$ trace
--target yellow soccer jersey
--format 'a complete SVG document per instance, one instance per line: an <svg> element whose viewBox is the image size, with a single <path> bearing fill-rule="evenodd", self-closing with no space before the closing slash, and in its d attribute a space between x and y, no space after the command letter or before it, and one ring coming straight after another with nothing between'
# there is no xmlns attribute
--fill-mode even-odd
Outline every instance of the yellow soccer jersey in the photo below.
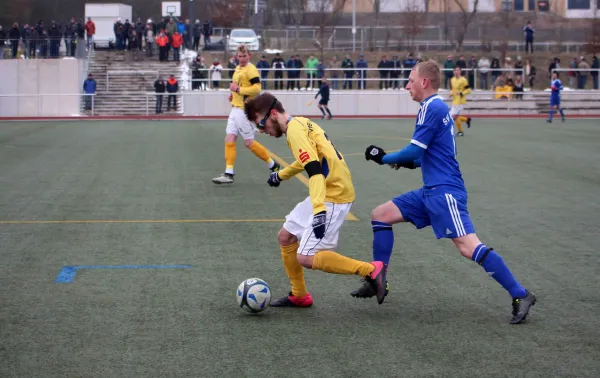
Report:
<svg viewBox="0 0 600 378"><path fill-rule="evenodd" d="M231 102L234 107L243 108L245 99L256 97L261 91L261 86L259 72L253 64L249 62L246 66L242 67L238 65L235 70L232 80L240 86L240 93L232 93L232 100Z"/></svg>
<svg viewBox="0 0 600 378"><path fill-rule="evenodd" d="M462 76L458 78L454 77L451 78L451 87L454 94L452 97L452 105L464 105L467 101L466 96L472 92L470 88L467 79ZM462 93L462 97L460 94L458 93Z"/></svg>
<svg viewBox="0 0 600 378"><path fill-rule="evenodd" d="M279 172L280 179L286 180L305 170L309 176L309 190L314 214L327 210L323 202L340 203L349 203L355 201L355 193L350 171L343 157L328 138L323 129L309 119L301 117L294 117L289 120L286 135L288 144L296 160L289 166Z"/></svg>

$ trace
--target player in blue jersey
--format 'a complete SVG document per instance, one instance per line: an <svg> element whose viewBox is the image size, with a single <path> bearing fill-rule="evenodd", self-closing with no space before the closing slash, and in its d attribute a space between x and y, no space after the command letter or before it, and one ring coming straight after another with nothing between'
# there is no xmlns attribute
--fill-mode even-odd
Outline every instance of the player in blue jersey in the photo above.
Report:
<svg viewBox="0 0 600 378"><path fill-rule="evenodd" d="M437 238L448 238L452 240L462 255L478 264L511 294L513 307L511 323L516 324L523 322L536 301L534 294L525 289L515 278L498 253L480 241L476 234L467 209L467 193L456 156L456 148L454 134L454 124L447 105L437 94L440 82L440 71L436 61L421 62L412 69L406 89L410 92L413 99L421 104L417 117L415 130L410 144L400 151L387 154L383 149L372 145L366 149L365 158L381 165L386 164L396 168L403 167L411 169L421 168L424 186L420 189L403 194L377 207L371 214L374 235L373 246L374 259L388 264L392 251L394 240L392 225L403 222L411 223L420 229L431 225ZM351 295L355 297L372 297L375 293L375 284L370 279L366 279L363 285Z"/></svg>
<svg viewBox="0 0 600 378"><path fill-rule="evenodd" d="M558 78L558 74L553 71L551 85L551 89L550 106L548 123L551 123L553 117L554 109L557 109L560 113L562 118L562 122L564 122L565 118L563 110L560 105L560 91L563 90L563 86L561 82Z"/></svg>

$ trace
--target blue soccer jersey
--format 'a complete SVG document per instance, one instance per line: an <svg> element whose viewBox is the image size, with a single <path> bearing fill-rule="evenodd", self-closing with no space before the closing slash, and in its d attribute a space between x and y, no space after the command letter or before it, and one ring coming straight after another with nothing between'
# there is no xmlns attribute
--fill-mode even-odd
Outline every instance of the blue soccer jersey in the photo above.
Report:
<svg viewBox="0 0 600 378"><path fill-rule="evenodd" d="M560 80L556 79L551 81L551 100L550 98L551 105L559 105L560 103L560 93L562 89L563 91L563 86Z"/></svg>
<svg viewBox="0 0 600 378"><path fill-rule="evenodd" d="M416 125L411 143L425 149L424 155L421 159L421 166L424 188L431 188L442 185L450 186L461 191L466 191L456 156L456 147L454 133L454 123L449 113L448 107L440 96L434 95L421 102L421 106L417 116Z"/></svg>

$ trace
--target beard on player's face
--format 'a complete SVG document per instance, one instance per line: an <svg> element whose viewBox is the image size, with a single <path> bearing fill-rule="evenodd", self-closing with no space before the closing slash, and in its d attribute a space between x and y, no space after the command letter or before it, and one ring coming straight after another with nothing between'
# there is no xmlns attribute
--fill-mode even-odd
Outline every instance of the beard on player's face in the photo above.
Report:
<svg viewBox="0 0 600 378"><path fill-rule="evenodd" d="M271 118L271 117L266 120L264 131L264 132L271 136L276 138L280 138L283 134L281 127L278 122L278 121Z"/></svg>

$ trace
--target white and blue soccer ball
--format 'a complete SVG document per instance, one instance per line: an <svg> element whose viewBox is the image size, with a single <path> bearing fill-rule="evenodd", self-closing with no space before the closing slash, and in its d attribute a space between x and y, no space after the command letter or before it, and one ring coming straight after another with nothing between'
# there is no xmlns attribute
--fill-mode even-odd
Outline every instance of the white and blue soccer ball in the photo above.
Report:
<svg viewBox="0 0 600 378"><path fill-rule="evenodd" d="M251 313L258 313L264 311L269 306L271 299L271 291L269 285L263 280L259 278L252 278L244 280L239 286L236 293L238 305L243 309Z"/></svg>

